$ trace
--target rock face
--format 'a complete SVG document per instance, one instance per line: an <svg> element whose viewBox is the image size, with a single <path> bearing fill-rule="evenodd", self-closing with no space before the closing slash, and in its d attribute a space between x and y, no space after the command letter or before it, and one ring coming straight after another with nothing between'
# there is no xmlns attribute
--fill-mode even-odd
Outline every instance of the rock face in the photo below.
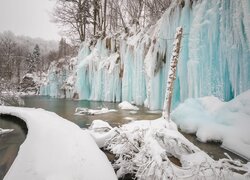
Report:
<svg viewBox="0 0 250 180"><path fill-rule="evenodd" d="M30 93L34 93L36 94L38 90L38 86L33 75L28 73L28 74L25 75L22 80L20 84L20 90L21 92Z"/></svg>

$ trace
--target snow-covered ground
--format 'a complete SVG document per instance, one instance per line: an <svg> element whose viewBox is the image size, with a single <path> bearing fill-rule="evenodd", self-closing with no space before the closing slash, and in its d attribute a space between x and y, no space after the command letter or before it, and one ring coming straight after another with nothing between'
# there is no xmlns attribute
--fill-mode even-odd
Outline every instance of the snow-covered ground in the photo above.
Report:
<svg viewBox="0 0 250 180"><path fill-rule="evenodd" d="M221 102L218 98L212 97L205 97L197 99L188 99L182 104L177 107L171 115L173 120L177 123L181 130L190 133L196 133L199 140L203 142L210 141L218 141L222 142L223 147L243 156L250 160L250 98L250 89L229 102Z"/></svg>
<svg viewBox="0 0 250 180"><path fill-rule="evenodd" d="M4 178L6 180L65 180L108 180L117 179L117 178L111 165L104 153L100 151L98 147L91 137L87 132L82 130L76 125L60 117L54 113L40 109L24 108L10 107L0 106L0 114L9 114L21 118L26 122L28 129L28 133L25 141L21 146L18 154L13 164Z"/></svg>

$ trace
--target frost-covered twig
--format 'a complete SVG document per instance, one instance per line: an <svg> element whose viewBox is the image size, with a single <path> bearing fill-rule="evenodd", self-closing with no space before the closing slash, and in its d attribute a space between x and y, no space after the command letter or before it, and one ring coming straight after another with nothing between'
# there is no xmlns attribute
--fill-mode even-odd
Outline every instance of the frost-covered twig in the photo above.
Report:
<svg viewBox="0 0 250 180"><path fill-rule="evenodd" d="M11 106L19 106L24 105L24 101L22 99L19 95L17 91L17 87L14 85L2 79L1 81L0 79L0 105Z"/></svg>
<svg viewBox="0 0 250 180"><path fill-rule="evenodd" d="M156 180L179 179L227 179L234 174L233 171L241 171L244 175L241 176L249 176L249 170L247 166L230 158L217 161L213 160L206 154L187 140L176 130L164 128L159 124L157 128L151 126L138 126L137 124L134 126L130 126L126 127L126 125L115 129L117 133L107 141L106 148L116 155L117 158L114 163L114 168L117 169L117 176L121 177L127 174L133 174L138 180L147 180L152 179ZM182 166L175 165L170 159L171 155L180 160ZM162 121L163 124L166 121Z"/></svg>
<svg viewBox="0 0 250 180"><path fill-rule="evenodd" d="M171 104L173 92L174 81L176 78L176 72L179 55L180 51L182 35L183 33L183 28L181 27L179 27L176 29L175 40L173 44L174 46L170 62L170 66L168 74L168 78L166 88L165 96L165 100L163 110L163 115L164 119L170 120L170 116Z"/></svg>

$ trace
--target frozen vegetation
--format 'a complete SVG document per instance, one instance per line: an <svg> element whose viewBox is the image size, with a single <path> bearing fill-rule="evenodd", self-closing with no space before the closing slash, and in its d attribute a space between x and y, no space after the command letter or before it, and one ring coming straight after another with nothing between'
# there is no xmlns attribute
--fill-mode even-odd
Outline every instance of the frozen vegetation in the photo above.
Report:
<svg viewBox="0 0 250 180"><path fill-rule="evenodd" d="M11 84L5 80L1 79L0 82L0 107L1 105L10 106L16 106L23 105L24 103L21 97L18 95L17 91L17 87L15 85Z"/></svg>
<svg viewBox="0 0 250 180"><path fill-rule="evenodd" d="M178 125L182 131L189 133L195 133L199 140L203 142L212 141L217 141L222 142L222 147L230 150L250 160L250 132L249 134L250 124L249 122L250 118L250 89L238 96L234 99L228 102L221 102L218 98L214 97L204 97L196 99L190 99L186 100L183 104L179 105L172 113L172 118Z"/></svg>
<svg viewBox="0 0 250 180"><path fill-rule="evenodd" d="M151 109L161 109L163 105L167 79L167 71L169 68L173 40L176 27L183 26L184 33L174 89L173 108L188 98L193 98L213 95L222 100L227 101L250 88L250 53L249 49L250 39L250 3L246 0L241 0L229 1L225 0L219 1L211 1L207 0L199 1L184 0L186 2L180 5L178 0L173 2L159 21L154 25L149 28L136 31L131 29L130 34L119 34L102 38L92 42L84 42L81 46L80 50L75 62L75 72L72 76L72 69L68 67L63 67L57 71L58 65L51 66L46 84L41 90L42 94L49 95L55 97L72 97L75 92L78 99L102 101L110 101L115 102L126 101L135 103L137 105L143 105L147 106ZM65 87L66 82L71 85Z"/></svg>
<svg viewBox="0 0 250 180"><path fill-rule="evenodd" d="M28 128L28 133L26 139L19 149L19 152L13 164L3 180L18 180L22 179L31 180L41 180L45 179L50 180L72 180L74 179L109 180L117 179L113 169L105 154L101 152L96 144L88 133L69 121L64 119L53 113L40 109L22 108L1 106L0 109L0 114L7 114L18 117L25 121Z"/></svg>
<svg viewBox="0 0 250 180"><path fill-rule="evenodd" d="M99 146L108 149L117 156L113 165L117 172L117 177L122 177L126 174L130 173L140 180L147 180L152 179L156 180L175 179L227 179L248 179L250 171L250 164L243 164L238 160L234 160L229 157L227 158L216 161L211 158L205 153L191 143L182 135L178 132L175 123L171 121L167 121L162 118L154 120L138 121L126 124L119 128L112 128L108 123L99 120L92 123L89 130L92 135ZM239 174L234 171L240 171L244 173ZM176 160L174 164L175 158L179 161L180 165Z"/></svg>

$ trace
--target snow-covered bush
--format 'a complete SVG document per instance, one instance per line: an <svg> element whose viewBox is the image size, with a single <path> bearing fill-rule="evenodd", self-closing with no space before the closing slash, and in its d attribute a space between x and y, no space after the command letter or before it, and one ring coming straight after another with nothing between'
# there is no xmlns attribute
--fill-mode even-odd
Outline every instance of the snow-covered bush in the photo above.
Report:
<svg viewBox="0 0 250 180"><path fill-rule="evenodd" d="M115 154L116 158L113 165L117 172L117 177L122 177L127 174L133 174L137 179L144 180L154 179L155 180L180 179L230 179L241 178L243 179L249 176L249 167L238 161L234 161L229 156L229 159L223 159L216 161L211 158L204 152L195 146L177 131L175 124L172 122L168 123L161 118L153 121L136 121L118 128L111 129L110 132L105 132L110 135L105 137L111 137L106 141L105 148ZM100 139L104 140L105 134L104 132L91 132L97 142ZM170 159L178 159L181 164L181 167L175 163ZM244 175L238 174L232 171L235 170L242 171Z"/></svg>
<svg viewBox="0 0 250 180"><path fill-rule="evenodd" d="M10 93L0 93L0 105L11 106L20 106L24 105L24 101L23 100L18 94Z"/></svg>
<svg viewBox="0 0 250 180"><path fill-rule="evenodd" d="M9 83L3 79L1 80L0 81L0 105L11 106L19 106L24 104L24 102L17 92L17 87L14 85L10 83Z"/></svg>

